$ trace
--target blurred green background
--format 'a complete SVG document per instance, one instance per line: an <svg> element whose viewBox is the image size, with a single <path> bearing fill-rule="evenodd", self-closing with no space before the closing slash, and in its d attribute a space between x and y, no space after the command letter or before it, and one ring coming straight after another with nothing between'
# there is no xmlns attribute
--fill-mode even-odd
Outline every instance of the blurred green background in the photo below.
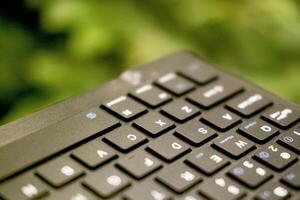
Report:
<svg viewBox="0 0 300 200"><path fill-rule="evenodd" d="M0 123L4 123L38 110L48 105L84 91L115 77L129 66L141 64L178 50L193 50L206 60L256 83L265 88L283 97L300 104L300 0L159 0L30 0L24 1L10 0L1 0L0 7Z"/></svg>

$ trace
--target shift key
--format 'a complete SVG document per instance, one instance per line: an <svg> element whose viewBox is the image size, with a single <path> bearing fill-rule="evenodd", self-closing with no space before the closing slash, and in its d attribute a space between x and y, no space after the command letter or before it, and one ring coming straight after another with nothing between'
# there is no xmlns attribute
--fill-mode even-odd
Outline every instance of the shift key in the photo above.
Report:
<svg viewBox="0 0 300 200"><path fill-rule="evenodd" d="M2 147L0 150L0 163L4 163L0 167L0 180L10 176L17 172L29 167L67 148L91 137L95 137L108 131L116 126L120 125L119 121L98 108L93 108L78 114L33 133L21 139Z"/></svg>

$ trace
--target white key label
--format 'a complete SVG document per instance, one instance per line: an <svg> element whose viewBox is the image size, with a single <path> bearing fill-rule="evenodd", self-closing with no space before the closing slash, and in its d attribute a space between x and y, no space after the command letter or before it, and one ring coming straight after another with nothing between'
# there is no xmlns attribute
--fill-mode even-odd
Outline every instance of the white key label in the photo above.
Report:
<svg viewBox="0 0 300 200"><path fill-rule="evenodd" d="M30 184L27 185L22 187L22 189L21 189L23 194L28 197L31 198L38 194L38 190L34 185Z"/></svg>
<svg viewBox="0 0 300 200"><path fill-rule="evenodd" d="M65 166L61 168L61 173L62 173L66 176L71 176L75 174L75 172L73 168L69 166Z"/></svg>
<svg viewBox="0 0 300 200"><path fill-rule="evenodd" d="M167 122L164 122L160 119L156 121L155 120L155 124L160 125L158 126L162 127L167 124L165 123Z"/></svg>
<svg viewBox="0 0 300 200"><path fill-rule="evenodd" d="M126 116L130 116L132 113L133 112L128 109L125 110L121 112Z"/></svg>
<svg viewBox="0 0 300 200"><path fill-rule="evenodd" d="M270 116L271 118L276 120L279 121L280 121L288 117L288 115L293 113L294 112L290 109L287 108L281 111L278 111L274 113L270 114Z"/></svg>
<svg viewBox="0 0 300 200"><path fill-rule="evenodd" d="M119 176L111 175L113 176L109 176L107 179L107 183L111 185L116 187L120 185L122 182L121 178Z"/></svg>
<svg viewBox="0 0 300 200"><path fill-rule="evenodd" d="M145 158L144 160L144 164L148 167L149 167L153 166L154 162L150 159L149 158Z"/></svg>
<svg viewBox="0 0 300 200"><path fill-rule="evenodd" d="M217 85L215 86L209 90L204 93L204 97L206 98L210 98L219 94L220 92L221 94L224 90L224 87L221 85Z"/></svg>
<svg viewBox="0 0 300 200"><path fill-rule="evenodd" d="M233 119L231 115L228 113L227 113L223 115L222 118L230 121Z"/></svg>
<svg viewBox="0 0 300 200"><path fill-rule="evenodd" d="M182 148L182 145L179 144L175 142L173 143L171 144L173 145L171 145L173 149L178 150Z"/></svg>
<svg viewBox="0 0 300 200"><path fill-rule="evenodd" d="M93 112L88 113L86 114L86 118L90 119L91 120L95 119L96 117L97 119L97 114Z"/></svg>
<svg viewBox="0 0 300 200"><path fill-rule="evenodd" d="M131 141L135 141L137 138L137 136L132 134L128 134L130 135L127 135L127 139L129 139Z"/></svg>
<svg viewBox="0 0 300 200"><path fill-rule="evenodd" d="M239 141L234 143L241 149L248 145L248 143L240 140Z"/></svg>
<svg viewBox="0 0 300 200"><path fill-rule="evenodd" d="M245 109L250 106L261 100L262 100L262 96L260 94L256 94L252 96L245 100L239 104L238 103L238 108L243 109Z"/></svg>
<svg viewBox="0 0 300 200"><path fill-rule="evenodd" d="M217 163L218 163L222 162L222 158L219 156L214 154L214 155L211 156L210 159L211 160Z"/></svg>
<svg viewBox="0 0 300 200"><path fill-rule="evenodd" d="M104 151L100 150L97 150L97 153L100 158L103 158L108 155L108 153Z"/></svg>
<svg viewBox="0 0 300 200"><path fill-rule="evenodd" d="M195 177L194 174L193 174L188 171L186 171L180 175L181 178L188 182L189 182L193 181Z"/></svg>
<svg viewBox="0 0 300 200"><path fill-rule="evenodd" d="M184 106L180 109L183 111L187 113L191 113L193 110L187 106Z"/></svg>

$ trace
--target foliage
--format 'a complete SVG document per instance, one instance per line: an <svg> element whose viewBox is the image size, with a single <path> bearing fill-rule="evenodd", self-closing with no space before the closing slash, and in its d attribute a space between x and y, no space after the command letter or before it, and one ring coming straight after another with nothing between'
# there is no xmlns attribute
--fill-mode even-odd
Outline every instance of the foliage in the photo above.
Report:
<svg viewBox="0 0 300 200"><path fill-rule="evenodd" d="M203 58L245 78L255 82L267 89L292 101L300 103L300 86L299 82L300 66L300 3L296 0L229 0L225 1L219 0L150 0L111 0L107 1L87 0L27 0L28 9L39 13L39 26L38 34L33 34L29 31L16 24L9 23L0 18L0 87L0 101L2 113L8 113L4 118L4 122L28 113L41 107L70 96L95 86L114 77L127 66L141 64L175 51L188 49L197 52Z"/></svg>

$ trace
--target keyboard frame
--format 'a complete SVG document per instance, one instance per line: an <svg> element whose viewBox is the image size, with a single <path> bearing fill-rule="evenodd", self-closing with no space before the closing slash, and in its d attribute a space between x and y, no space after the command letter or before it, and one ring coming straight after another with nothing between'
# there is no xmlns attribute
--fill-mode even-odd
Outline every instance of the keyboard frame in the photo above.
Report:
<svg viewBox="0 0 300 200"><path fill-rule="evenodd" d="M195 63L200 63L211 66L200 60L199 57L189 52L180 52L168 56L161 59L132 69L121 74L120 77L104 85L82 94L63 101L54 105L32 114L26 117L12 122L0 127L0 151L7 145L23 139L35 132L45 129L49 126L75 115L92 107L98 107L103 103L122 95L126 95L125 91L131 91L140 86L152 83L164 74L177 71L180 67L194 64ZM300 107L292 102L288 102L269 92L255 85L232 74L223 71L217 68L218 76L235 80L242 83L245 91L251 89L260 92L272 101L284 105L291 105L299 111ZM27 169L23 169L14 174L11 174L0 180L0 184L5 182L10 179L25 171L29 171L37 165L33 165ZM230 167L227 166L212 176L211 177L222 175L228 171ZM256 143L257 148L274 142L280 136L276 136L270 141L263 145ZM283 172L278 172L272 171L274 174L272 181L277 180ZM251 191L242 185L238 184L248 192L250 197L256 190ZM137 78L134 83L127 79L133 75ZM44 161L52 159L61 154L62 153L52 155ZM157 174L153 172L147 180L153 179ZM255 150L242 157L244 158L251 156ZM226 101L214 107L224 107ZM132 124L133 121L127 123L120 120L122 125L127 124ZM182 162L185 158L185 156L177 160L176 162ZM140 183L137 180L131 179L133 184ZM158 139L148 137L149 141L150 142ZM201 146L208 146L214 139ZM165 134L171 134L175 131L173 129ZM181 99L187 97L184 95L175 99ZM115 164L116 160L108 164L111 166ZM153 110L157 112L157 109L148 108L149 111ZM132 153L141 149L137 148L131 152ZM87 177L91 172L87 170ZM228 157L233 163L235 160ZM192 151L196 148L191 146ZM119 155L126 155L120 152ZM102 139L105 135L99 137ZM70 154L69 150L66 154ZM199 118L200 114L196 116ZM257 115L261 115L261 112ZM282 132L282 129L278 129Z"/></svg>

